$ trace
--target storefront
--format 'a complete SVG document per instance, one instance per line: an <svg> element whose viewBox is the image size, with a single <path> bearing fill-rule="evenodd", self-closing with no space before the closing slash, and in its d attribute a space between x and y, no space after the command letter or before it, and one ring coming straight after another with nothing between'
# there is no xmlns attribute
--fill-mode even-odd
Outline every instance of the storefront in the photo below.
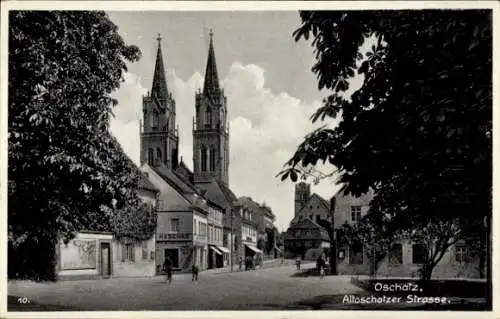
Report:
<svg viewBox="0 0 500 319"><path fill-rule="evenodd" d="M218 250L222 252L223 263L223 267L227 267L229 264L230 257L230 253L231 253L229 249L225 247L221 246L216 246Z"/></svg>
<svg viewBox="0 0 500 319"><path fill-rule="evenodd" d="M222 268L224 265L224 254L218 247L214 245L210 245L209 248L209 252L208 267L209 269L218 268Z"/></svg>

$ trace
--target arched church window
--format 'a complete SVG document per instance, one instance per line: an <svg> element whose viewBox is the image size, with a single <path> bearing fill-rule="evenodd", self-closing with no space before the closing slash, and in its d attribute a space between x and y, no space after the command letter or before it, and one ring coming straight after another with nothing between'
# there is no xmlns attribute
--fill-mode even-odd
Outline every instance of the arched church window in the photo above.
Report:
<svg viewBox="0 0 500 319"><path fill-rule="evenodd" d="M212 125L212 112L210 108L211 107L207 107L205 111L205 127L210 128Z"/></svg>
<svg viewBox="0 0 500 319"><path fill-rule="evenodd" d="M162 161L162 153L160 149L158 148L157 147L156 154L156 162L158 166Z"/></svg>
<svg viewBox="0 0 500 319"><path fill-rule="evenodd" d="M148 149L148 156L147 161L150 166L154 165L154 154L153 149L149 148L151 149Z"/></svg>
<svg viewBox="0 0 500 319"><path fill-rule="evenodd" d="M202 147L201 152L201 171L203 171L203 172L207 171L207 149L204 147Z"/></svg>
<svg viewBox="0 0 500 319"><path fill-rule="evenodd" d="M159 126L159 114L157 110L154 110L151 117L151 126L154 131L158 130Z"/></svg>
<svg viewBox="0 0 500 319"><path fill-rule="evenodd" d="M210 171L215 171L216 163L216 151L214 147L213 146L210 150Z"/></svg>

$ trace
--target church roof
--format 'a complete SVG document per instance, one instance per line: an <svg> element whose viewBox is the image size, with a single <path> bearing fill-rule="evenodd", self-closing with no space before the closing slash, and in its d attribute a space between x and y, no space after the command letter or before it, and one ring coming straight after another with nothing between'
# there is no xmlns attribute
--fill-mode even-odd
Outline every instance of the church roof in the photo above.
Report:
<svg viewBox="0 0 500 319"><path fill-rule="evenodd" d="M161 38L159 35L157 39L158 41L158 47L157 51L156 62L154 71L151 95L154 99L165 100L168 98L168 94L167 83L165 73L162 53L161 46Z"/></svg>
<svg viewBox="0 0 500 319"><path fill-rule="evenodd" d="M203 93L204 95L208 95L218 93L220 89L217 68L213 43L213 34L210 30L210 41L206 68L204 84Z"/></svg>
<svg viewBox="0 0 500 319"><path fill-rule="evenodd" d="M139 181L139 188L157 193L159 190L158 188L154 186L144 174L141 174Z"/></svg>
<svg viewBox="0 0 500 319"><path fill-rule="evenodd" d="M199 189L203 191L203 196L212 202L222 207L227 207L227 205L233 205L238 199L234 193L222 182L213 180L212 182L208 183L201 183L196 185Z"/></svg>
<svg viewBox="0 0 500 319"><path fill-rule="evenodd" d="M175 170L176 173L181 176L187 181L191 184L193 185L193 172L187 167L183 161L182 156L179 164Z"/></svg>
<svg viewBox="0 0 500 319"><path fill-rule="evenodd" d="M161 166L153 168L157 174L173 187L181 194L197 194L196 190L179 176L165 166Z"/></svg>

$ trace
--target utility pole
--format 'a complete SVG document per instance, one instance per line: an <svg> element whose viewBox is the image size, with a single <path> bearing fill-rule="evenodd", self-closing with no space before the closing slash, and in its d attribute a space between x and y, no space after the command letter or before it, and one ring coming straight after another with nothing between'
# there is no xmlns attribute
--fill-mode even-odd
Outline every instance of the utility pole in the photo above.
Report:
<svg viewBox="0 0 500 319"><path fill-rule="evenodd" d="M230 244L230 262L231 272L233 272L233 252L234 242L233 223L233 215L234 211L232 207L231 209L230 216L230 235L231 233L230 239L231 237Z"/></svg>

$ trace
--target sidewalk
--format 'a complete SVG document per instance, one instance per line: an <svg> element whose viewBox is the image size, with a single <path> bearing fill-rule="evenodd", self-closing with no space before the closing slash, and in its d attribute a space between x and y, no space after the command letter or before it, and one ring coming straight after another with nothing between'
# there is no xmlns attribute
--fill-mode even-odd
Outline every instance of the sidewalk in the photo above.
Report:
<svg viewBox="0 0 500 319"><path fill-rule="evenodd" d="M295 265L295 260L289 259L281 260L283 259L271 259L269 260L265 260L262 267L257 265L256 270L286 266ZM231 272L231 267L229 266L227 267L204 270L203 273L211 274L212 273L216 274L221 273L226 273ZM244 270L239 270L239 265L234 263L233 268L233 272L245 271Z"/></svg>

